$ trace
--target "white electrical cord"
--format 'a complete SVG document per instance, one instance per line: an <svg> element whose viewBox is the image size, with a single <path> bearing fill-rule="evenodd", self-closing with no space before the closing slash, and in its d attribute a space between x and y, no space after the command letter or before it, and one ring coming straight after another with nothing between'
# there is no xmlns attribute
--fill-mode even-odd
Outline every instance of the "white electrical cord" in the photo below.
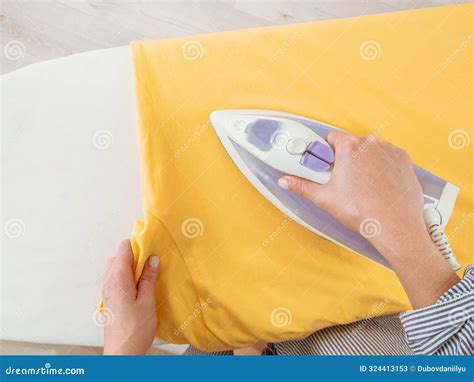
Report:
<svg viewBox="0 0 474 382"><path fill-rule="evenodd" d="M441 253L455 271L459 270L461 267L457 261L455 257L452 249L442 227L441 215L435 207L427 205L424 210L424 218L426 226L430 235L431 239Z"/></svg>

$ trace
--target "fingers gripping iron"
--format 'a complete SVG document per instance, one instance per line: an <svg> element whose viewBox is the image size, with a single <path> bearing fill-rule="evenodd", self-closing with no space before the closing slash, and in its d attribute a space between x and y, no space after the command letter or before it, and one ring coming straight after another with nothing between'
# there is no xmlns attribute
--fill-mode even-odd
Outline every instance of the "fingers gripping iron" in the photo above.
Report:
<svg viewBox="0 0 474 382"><path fill-rule="evenodd" d="M333 217L303 198L289 191L281 189L277 184L278 179L285 174L295 175L324 185L329 180L335 159L333 151L325 140L330 131L339 129L304 117L280 112L261 110L220 110L211 113L210 120L220 140L234 162L247 179L271 202L285 214L311 231L335 243L388 267L388 263L383 257L370 243L367 238L346 228ZM455 259L443 230L450 218L456 199L458 191L457 187L414 165L414 169L423 189L425 204L425 221L432 240L455 270L461 268Z"/></svg>

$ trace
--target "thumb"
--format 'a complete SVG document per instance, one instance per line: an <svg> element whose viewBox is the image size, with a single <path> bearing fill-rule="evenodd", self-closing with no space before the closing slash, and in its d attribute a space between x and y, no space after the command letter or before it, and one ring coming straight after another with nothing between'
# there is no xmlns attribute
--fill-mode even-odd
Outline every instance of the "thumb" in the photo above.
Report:
<svg viewBox="0 0 474 382"><path fill-rule="evenodd" d="M298 177L285 175L278 180L278 184L281 188L289 190L298 195L299 195L315 204L315 205L320 206L322 202L323 198L323 194L324 186L314 182Z"/></svg>
<svg viewBox="0 0 474 382"><path fill-rule="evenodd" d="M138 283L138 295L137 299L154 301L155 292L155 288L158 276L159 270L159 258L156 255L150 256L145 265L142 273Z"/></svg>

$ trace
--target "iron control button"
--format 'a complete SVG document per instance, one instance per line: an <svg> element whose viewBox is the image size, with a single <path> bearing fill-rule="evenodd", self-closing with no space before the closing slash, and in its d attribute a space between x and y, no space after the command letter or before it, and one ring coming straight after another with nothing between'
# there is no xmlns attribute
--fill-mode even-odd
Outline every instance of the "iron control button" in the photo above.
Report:
<svg viewBox="0 0 474 382"><path fill-rule="evenodd" d="M320 142L316 141L313 141L308 147L307 151L313 155L326 162L330 164L334 162L334 154L331 148L328 146Z"/></svg>
<svg viewBox="0 0 474 382"><path fill-rule="evenodd" d="M307 146L307 142L304 139L300 138L294 138L289 140L286 146L287 152L293 155L298 155L303 154L306 150Z"/></svg>
<svg viewBox="0 0 474 382"><path fill-rule="evenodd" d="M303 154L303 155L300 160L300 164L314 171L319 172L325 171L329 169L330 168L330 164L314 156L310 153L306 152L308 153Z"/></svg>
<svg viewBox="0 0 474 382"><path fill-rule="evenodd" d="M269 151L272 147L272 138L275 133L278 129L279 125L279 121L264 119L258 119L247 126L246 130L247 136L247 140L253 145L263 151Z"/></svg>

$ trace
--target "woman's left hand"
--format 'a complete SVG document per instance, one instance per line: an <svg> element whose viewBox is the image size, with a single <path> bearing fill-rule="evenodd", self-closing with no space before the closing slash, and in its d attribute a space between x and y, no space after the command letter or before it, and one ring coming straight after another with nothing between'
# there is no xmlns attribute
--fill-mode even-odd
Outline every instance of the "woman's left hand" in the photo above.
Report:
<svg viewBox="0 0 474 382"><path fill-rule="evenodd" d="M155 287L158 276L159 266L159 257L151 256L146 263L137 286L134 281L133 270L133 255L129 239L121 243L117 256L109 259L107 267L107 272L103 286L103 297L104 307L108 312L110 322L104 327L104 355L122 354L127 355L141 355L146 354L152 344L156 332L157 324L155 294Z"/></svg>

